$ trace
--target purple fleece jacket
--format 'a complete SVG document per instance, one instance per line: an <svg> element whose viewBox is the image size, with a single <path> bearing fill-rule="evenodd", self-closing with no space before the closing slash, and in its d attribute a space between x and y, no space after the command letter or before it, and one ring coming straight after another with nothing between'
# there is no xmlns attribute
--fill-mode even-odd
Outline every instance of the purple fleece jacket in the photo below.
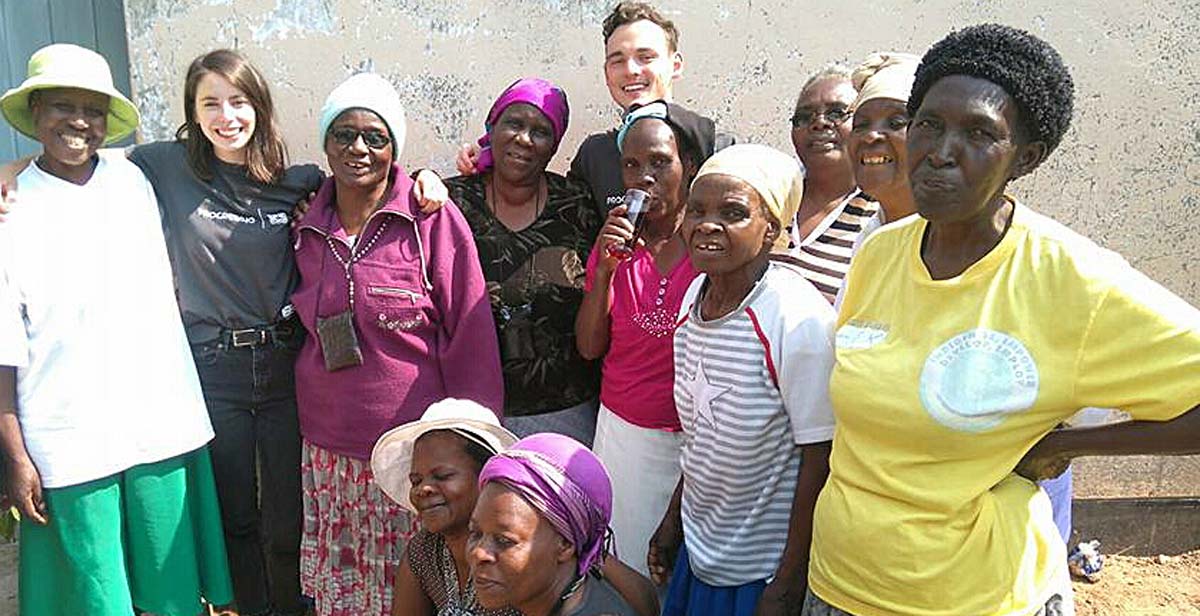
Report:
<svg viewBox="0 0 1200 616"><path fill-rule="evenodd" d="M370 217L360 234L358 249L367 251L350 268L355 287L354 320L364 364L327 372L316 330L317 318L340 314L350 306L345 268L330 250L337 250L343 261L349 261L349 240L336 214L333 178L326 179L296 233L296 259L301 278L292 300L308 335L296 362L295 376L302 437L318 446L338 454L367 460L379 435L393 427L418 419L430 404L446 397L470 398L499 413L503 406L503 383L492 314L471 231L457 207L450 203L433 214L423 214L411 193L412 181L398 164L392 167L394 183L385 205ZM388 225L375 237L385 220Z"/></svg>

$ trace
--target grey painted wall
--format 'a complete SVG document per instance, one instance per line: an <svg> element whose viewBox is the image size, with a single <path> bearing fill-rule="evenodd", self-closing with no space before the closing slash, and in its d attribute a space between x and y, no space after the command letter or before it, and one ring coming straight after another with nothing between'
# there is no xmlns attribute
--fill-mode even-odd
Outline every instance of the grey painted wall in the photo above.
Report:
<svg viewBox="0 0 1200 616"><path fill-rule="evenodd" d="M681 26L685 70L675 94L681 102L716 117L725 128L791 152L786 119L804 77L829 61L855 62L875 50L907 50L919 53L954 27L985 21L999 21L1025 28L1051 41L1069 62L1078 86L1078 108L1072 131L1048 163L1032 177L1013 185L1014 192L1028 203L1126 256L1136 265L1195 304L1200 303L1200 235L1191 230L1200 208L1200 52L1194 42L1200 37L1200 4L1193 0L1161 0L1117 3L1100 0L1072 0L1050 4L1025 0L878 0L871 2L761 0L684 2L665 0L658 4ZM573 112L571 130L552 168L564 169L585 134L612 126L618 116L603 84L600 23L611 0L126 0L134 88L145 113L147 138L165 138L180 120L181 73L193 56L220 45L241 48L270 77L294 160L316 160L315 117L325 95L338 82L363 65L389 76L401 91L409 116L409 143L403 159L408 165L429 165L449 173L456 144L477 137L490 102L503 87L521 75L541 75L561 83L570 95Z"/></svg>

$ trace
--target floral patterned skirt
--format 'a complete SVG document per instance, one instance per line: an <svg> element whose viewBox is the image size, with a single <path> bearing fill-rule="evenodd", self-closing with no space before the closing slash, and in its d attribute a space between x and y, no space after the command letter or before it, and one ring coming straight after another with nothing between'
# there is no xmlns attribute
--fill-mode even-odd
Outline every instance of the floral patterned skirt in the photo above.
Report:
<svg viewBox="0 0 1200 616"><path fill-rule="evenodd" d="M392 602L392 583L406 543L416 530L415 520L401 507L386 497L376 484L368 462L327 451L305 440L303 444L302 465L304 524L300 553L301 582L303 593L314 598L317 616L389 616Z"/></svg>

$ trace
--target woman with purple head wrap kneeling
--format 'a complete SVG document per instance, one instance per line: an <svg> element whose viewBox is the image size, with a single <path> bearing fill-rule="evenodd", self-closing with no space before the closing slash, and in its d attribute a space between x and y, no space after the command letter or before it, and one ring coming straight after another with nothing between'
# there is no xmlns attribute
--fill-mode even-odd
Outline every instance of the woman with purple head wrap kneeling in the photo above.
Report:
<svg viewBox="0 0 1200 616"><path fill-rule="evenodd" d="M636 612L599 573L601 564L608 553L611 539L612 484L602 463L590 450L569 437L544 432L521 440L486 463L479 476L481 492L469 525L468 556L478 599L487 608L508 604L528 616L581 616L598 615L633 616Z"/></svg>

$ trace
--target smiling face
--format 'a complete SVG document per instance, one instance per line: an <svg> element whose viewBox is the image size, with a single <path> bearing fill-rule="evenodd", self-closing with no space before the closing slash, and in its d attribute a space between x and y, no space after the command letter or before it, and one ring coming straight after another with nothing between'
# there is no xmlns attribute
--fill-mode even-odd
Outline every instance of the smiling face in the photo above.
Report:
<svg viewBox="0 0 1200 616"><path fill-rule="evenodd" d="M908 190L906 137L909 119L904 101L885 98L877 98L866 101L854 111L850 135L847 141L847 149L858 185L868 194L878 197L882 194L890 194L898 190Z"/></svg>
<svg viewBox="0 0 1200 616"><path fill-rule="evenodd" d="M575 569L574 547L556 531L551 524L520 496L499 483L489 481L482 490L471 518L467 550L467 558L475 584L476 595L481 606L490 610L510 606L519 609L553 593L564 573Z"/></svg>
<svg viewBox="0 0 1200 616"><path fill-rule="evenodd" d="M325 138L325 151L330 169L338 185L361 190L370 189L387 182L393 158L393 146L386 123L375 113L364 109L351 109L341 113L331 124ZM366 142L385 137L387 143L379 148L370 148ZM345 144L338 142L342 136L353 139Z"/></svg>
<svg viewBox="0 0 1200 616"><path fill-rule="evenodd" d="M449 535L465 532L479 493L477 483L480 466L466 451L464 438L444 429L423 434L414 444L409 477L411 483L410 500L417 511L422 528L428 532Z"/></svg>
<svg viewBox="0 0 1200 616"><path fill-rule="evenodd" d="M909 127L907 139L909 178L918 213L932 222L963 222L991 215L1003 202L1003 191L1010 180L1031 171L1044 156L1045 148L1041 142L1023 144L1018 132L1019 112L1013 99L1000 86L982 79L960 75L952 75L941 79L928 90Z"/></svg>
<svg viewBox="0 0 1200 616"><path fill-rule="evenodd" d="M848 78L830 77L813 83L801 93L792 120L792 142L797 154L808 169L817 169L846 164L846 156L843 147L850 130L850 117L849 110L857 94Z"/></svg>
<svg viewBox="0 0 1200 616"><path fill-rule="evenodd" d="M247 95L224 77L214 72L207 72L197 83L194 105L195 120L204 136L212 143L214 152L220 160L241 165L246 159L246 147L250 142L256 127L257 114Z"/></svg>
<svg viewBox="0 0 1200 616"><path fill-rule="evenodd" d="M626 111L634 104L644 104L657 100L671 100L673 81L682 74L682 56L676 51L671 50L667 34L659 25L644 19L622 25L614 30L605 45L605 79L612 99Z"/></svg>
<svg viewBox="0 0 1200 616"><path fill-rule="evenodd" d="M509 182L523 184L539 179L554 153L554 126L538 108L526 103L515 103L504 109L492 130L491 137L496 172Z"/></svg>
<svg viewBox="0 0 1200 616"><path fill-rule="evenodd" d="M739 178L723 174L708 174L697 179L690 192L682 225L682 233L687 244L692 263L696 269L712 276L718 276L739 271L766 257L780 230L780 224L768 215L758 192L751 186Z"/></svg>
<svg viewBox="0 0 1200 616"><path fill-rule="evenodd" d="M653 117L637 121L627 132L621 156L622 179L625 189L636 188L646 191L650 196L646 208L647 225L658 225L677 220L687 197L687 180L694 170L681 159L675 133L665 121Z"/></svg>
<svg viewBox="0 0 1200 616"><path fill-rule="evenodd" d="M32 95L30 108L34 119L37 140L43 145L44 153L43 163L50 172L61 177L71 177L90 161L105 140L107 132L107 117L110 105L109 97L101 93L75 88L54 88L37 91Z"/></svg>

